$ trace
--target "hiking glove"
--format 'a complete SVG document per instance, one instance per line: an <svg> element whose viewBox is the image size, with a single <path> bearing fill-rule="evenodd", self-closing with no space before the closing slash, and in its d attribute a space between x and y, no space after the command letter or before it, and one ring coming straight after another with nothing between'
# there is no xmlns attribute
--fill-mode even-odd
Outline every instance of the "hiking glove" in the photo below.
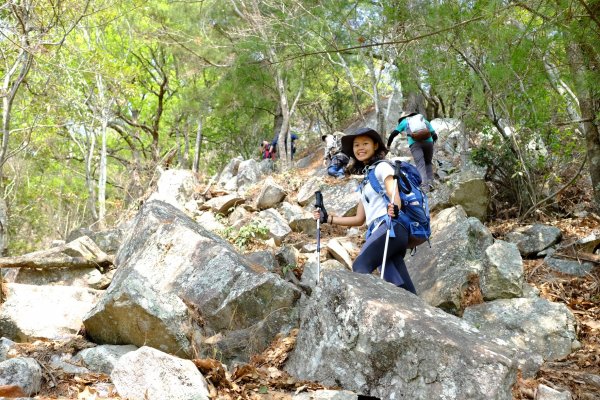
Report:
<svg viewBox="0 0 600 400"><path fill-rule="evenodd" d="M328 214L325 208L324 207L319 209L320 217L321 218L319 220L321 224L324 224L328 222Z"/></svg>
<svg viewBox="0 0 600 400"><path fill-rule="evenodd" d="M434 143L437 142L438 138L438 136L436 132L433 132L431 135L432 138Z"/></svg>

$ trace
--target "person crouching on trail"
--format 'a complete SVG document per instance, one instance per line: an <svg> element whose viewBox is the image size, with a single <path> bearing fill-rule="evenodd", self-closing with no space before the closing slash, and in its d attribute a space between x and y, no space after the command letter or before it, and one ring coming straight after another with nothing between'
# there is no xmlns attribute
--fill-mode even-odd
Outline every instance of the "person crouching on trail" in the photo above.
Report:
<svg viewBox="0 0 600 400"><path fill-rule="evenodd" d="M386 146L378 133L370 128L361 128L351 134L342 137L342 152L352 158L354 171L365 173L365 179L359 188L361 197L355 216L342 217L329 214L324 210L315 210L313 214L314 219L324 223L335 224L345 226L359 226L366 222L368 227L366 241L352 266L354 272L370 274L377 268L381 269L387 231L386 216L398 216L399 194L394 190L394 169L388 162L376 162L384 159L387 152ZM416 291L405 264L404 259L407 249L409 235L407 229L401 224L394 220L390 234L384 274L384 280L416 294ZM386 191L389 199L395 193L393 204L385 201L382 195L377 193L366 178L371 167L375 169L375 175L381 186Z"/></svg>

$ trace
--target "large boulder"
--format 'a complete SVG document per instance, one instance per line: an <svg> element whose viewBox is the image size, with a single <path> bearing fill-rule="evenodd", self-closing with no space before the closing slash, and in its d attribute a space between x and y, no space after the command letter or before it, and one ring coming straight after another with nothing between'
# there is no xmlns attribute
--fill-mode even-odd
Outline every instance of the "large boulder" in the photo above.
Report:
<svg viewBox="0 0 600 400"><path fill-rule="evenodd" d="M374 276L344 271L325 271L303 314L301 325L295 348L284 368L296 378L316 381L328 386L335 386L361 394L386 399L408 398L413 399L512 399L511 389L516 379L516 368L512 361L504 355L504 349L486 340L473 328L458 318L430 306L417 297Z"/></svg>
<svg viewBox="0 0 600 400"><path fill-rule="evenodd" d="M575 328L576 322L572 313L565 304L551 302L542 298L529 298L503 299L468 307L464 311L463 319L475 326L487 337L494 338L499 338L509 343L522 351L529 351L539 354L546 360L555 360L566 356L579 347L581 343L577 341Z"/></svg>
<svg viewBox="0 0 600 400"><path fill-rule="evenodd" d="M95 343L145 345L186 357L192 356L194 347L202 355L213 357L216 352L225 360L243 359L265 348L277 333L297 325L295 305L301 293L291 284L261 267L251 264L226 241L203 228L177 209L163 202L148 202L141 208L134 222L135 228L125 240L116 258L118 268L113 281L99 303L87 316L84 321L87 333Z"/></svg>
<svg viewBox="0 0 600 400"><path fill-rule="evenodd" d="M453 314L459 314L461 310L461 304L466 290L473 279L478 277L483 269L486 248L494 243L494 239L488 229L476 218L468 217L462 207L456 206L442 211L432 218L431 249L426 243L419 246L415 255L406 257L406 263L419 296L432 306L439 307Z"/></svg>
<svg viewBox="0 0 600 400"><path fill-rule="evenodd" d="M63 286L41 286L9 283L5 285L8 293L7 299L0 307L0 336L4 336L18 342L29 342L39 339L52 339L57 340L76 336L81 328L83 318L96 303L103 292L91 289Z"/></svg>

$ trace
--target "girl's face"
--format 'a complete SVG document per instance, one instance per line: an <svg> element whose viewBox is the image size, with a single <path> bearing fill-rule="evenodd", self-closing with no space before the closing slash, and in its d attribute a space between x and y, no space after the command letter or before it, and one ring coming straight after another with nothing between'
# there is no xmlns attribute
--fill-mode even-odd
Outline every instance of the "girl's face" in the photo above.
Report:
<svg viewBox="0 0 600 400"><path fill-rule="evenodd" d="M353 145L353 151L355 158L359 161L364 163L374 156L378 148L378 144L370 137L366 135L361 135L354 138Z"/></svg>

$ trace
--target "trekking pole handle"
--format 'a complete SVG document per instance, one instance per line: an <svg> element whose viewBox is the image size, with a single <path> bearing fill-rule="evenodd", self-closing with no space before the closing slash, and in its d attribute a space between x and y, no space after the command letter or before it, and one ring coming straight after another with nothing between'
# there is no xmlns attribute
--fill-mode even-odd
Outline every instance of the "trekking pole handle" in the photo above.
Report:
<svg viewBox="0 0 600 400"><path fill-rule="evenodd" d="M316 191L315 194L315 207L322 209L323 207L323 197L321 192L320 191Z"/></svg>

